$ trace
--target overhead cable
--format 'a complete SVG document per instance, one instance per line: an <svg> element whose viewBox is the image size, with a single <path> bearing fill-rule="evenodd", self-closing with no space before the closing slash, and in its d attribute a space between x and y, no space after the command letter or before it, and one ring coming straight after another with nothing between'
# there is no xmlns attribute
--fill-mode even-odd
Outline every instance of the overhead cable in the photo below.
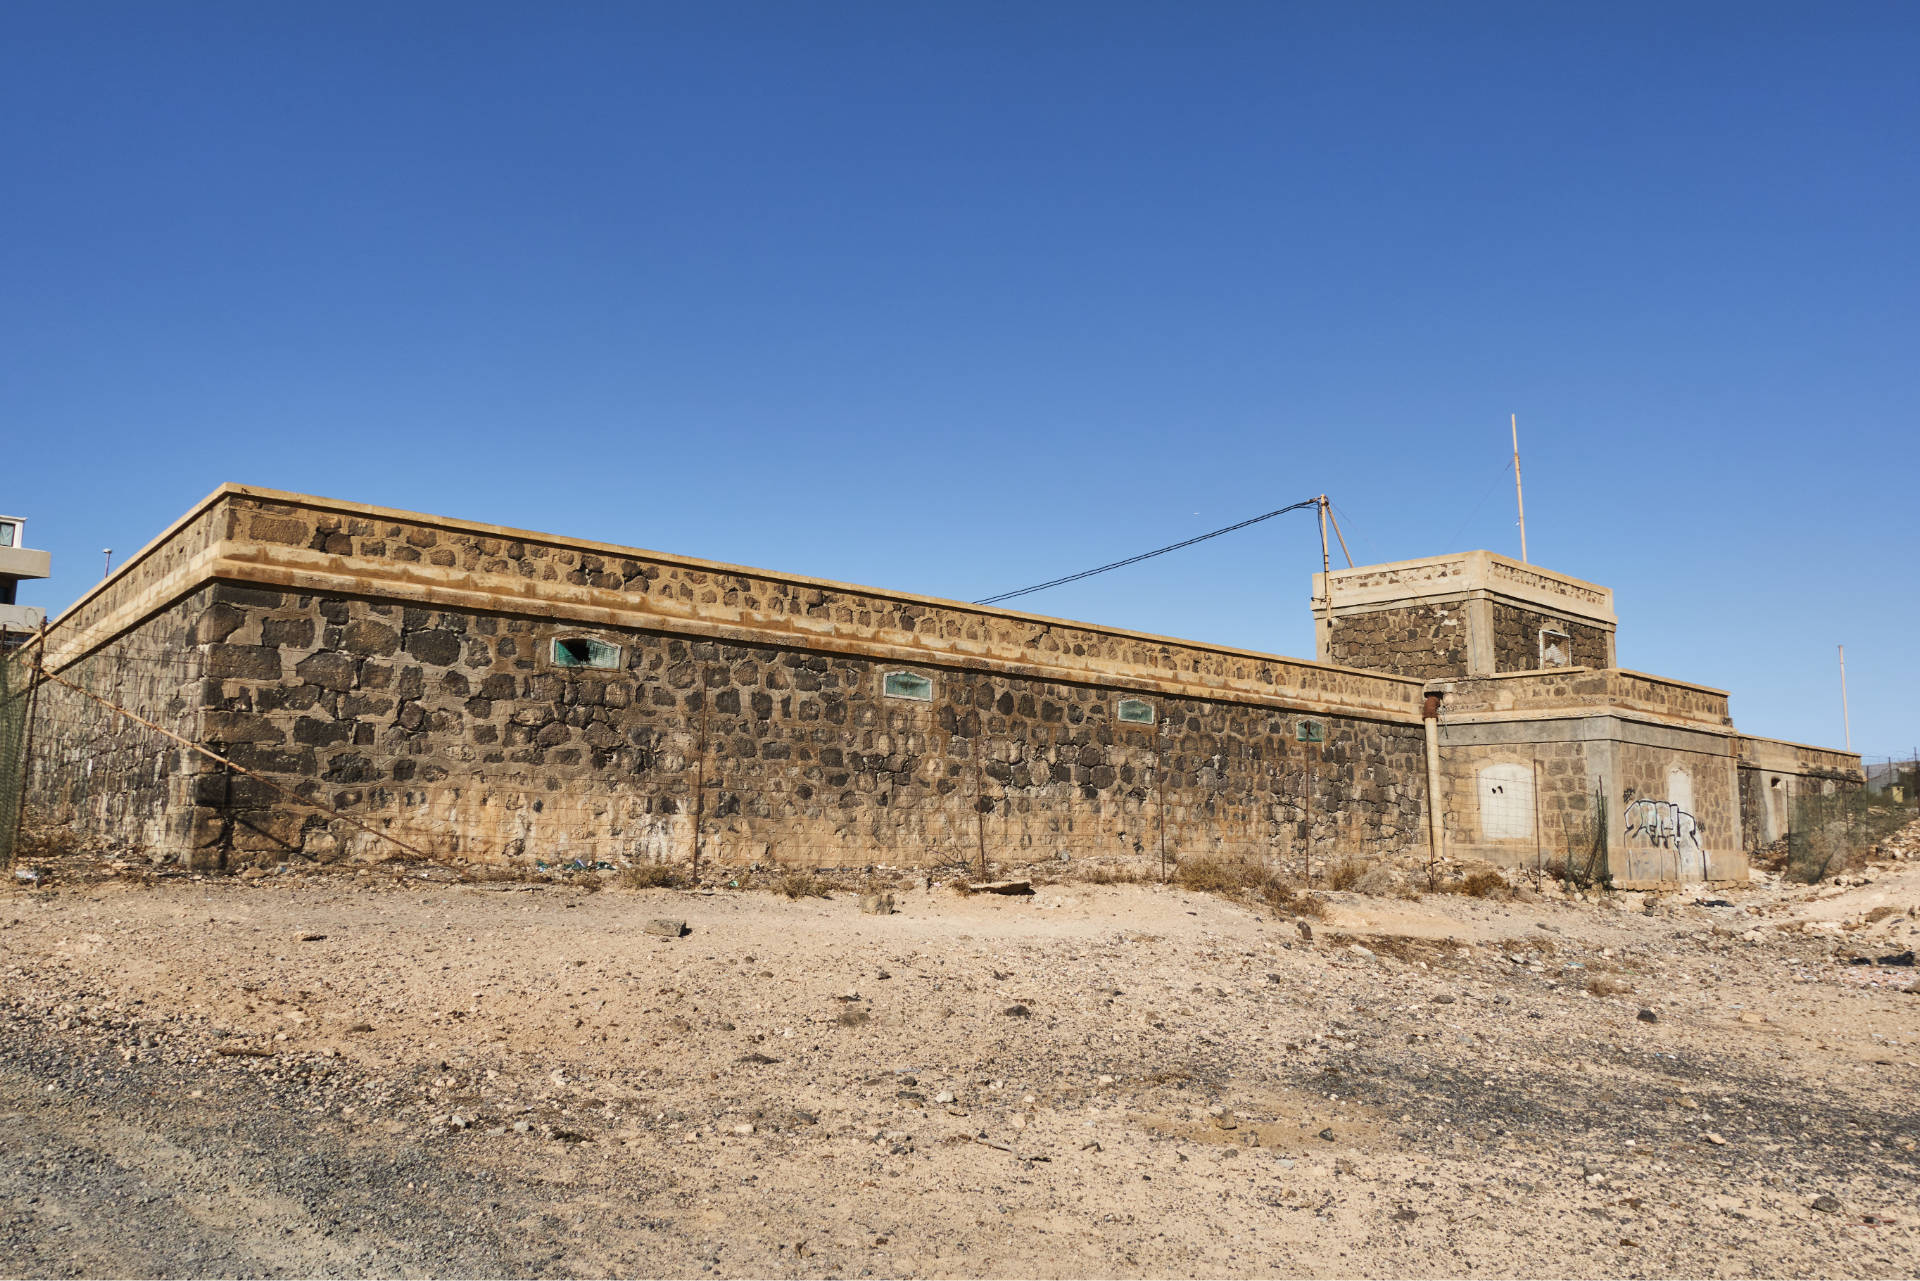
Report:
<svg viewBox="0 0 1920 1281"><path fill-rule="evenodd" d="M1317 497L1300 502L1161 548L1095 568L1013 591L974 601L973 603L983 605L993 604L1060 586L1134 564L1226 534L1233 532L1289 512L1315 506L1319 501Z"/></svg>

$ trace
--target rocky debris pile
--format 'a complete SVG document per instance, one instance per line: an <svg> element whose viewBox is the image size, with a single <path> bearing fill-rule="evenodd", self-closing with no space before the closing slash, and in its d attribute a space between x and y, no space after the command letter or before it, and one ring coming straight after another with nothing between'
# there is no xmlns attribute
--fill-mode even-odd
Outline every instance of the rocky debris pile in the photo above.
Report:
<svg viewBox="0 0 1920 1281"><path fill-rule="evenodd" d="M1916 819L1876 844L1871 852L1870 859L1890 862L1900 862L1920 860L1920 819Z"/></svg>

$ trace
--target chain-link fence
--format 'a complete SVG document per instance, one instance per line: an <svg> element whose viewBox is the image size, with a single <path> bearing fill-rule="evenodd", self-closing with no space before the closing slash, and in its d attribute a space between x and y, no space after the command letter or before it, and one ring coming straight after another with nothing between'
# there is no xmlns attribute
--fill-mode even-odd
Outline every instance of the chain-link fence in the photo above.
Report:
<svg viewBox="0 0 1920 1281"><path fill-rule="evenodd" d="M1920 816L1913 801L1887 791L1875 792L1861 787L1828 791L1810 789L1794 798L1783 864L1780 869L1789 879L1814 884L1835 873L1859 870L1872 848Z"/></svg>
<svg viewBox="0 0 1920 1281"><path fill-rule="evenodd" d="M1867 790L1876 794L1889 797L1896 803L1905 802L1911 807L1920 795L1920 749L1916 749L1913 754L1903 757L1890 754L1862 755L1862 766Z"/></svg>
<svg viewBox="0 0 1920 1281"><path fill-rule="evenodd" d="M21 654L0 651L0 869L11 865L25 803L28 739L35 667Z"/></svg>

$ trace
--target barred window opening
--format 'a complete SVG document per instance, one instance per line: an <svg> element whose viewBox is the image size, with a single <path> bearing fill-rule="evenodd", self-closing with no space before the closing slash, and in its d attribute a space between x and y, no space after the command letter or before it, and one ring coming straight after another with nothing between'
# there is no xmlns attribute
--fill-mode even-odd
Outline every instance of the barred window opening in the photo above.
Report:
<svg viewBox="0 0 1920 1281"><path fill-rule="evenodd" d="M621 667L621 646L591 638L581 637L555 638L552 648L552 661L556 667L615 669Z"/></svg>
<svg viewBox="0 0 1920 1281"><path fill-rule="evenodd" d="M930 678L911 672L897 671L884 674L883 691L886 696L924 702L930 702L933 697L933 682Z"/></svg>

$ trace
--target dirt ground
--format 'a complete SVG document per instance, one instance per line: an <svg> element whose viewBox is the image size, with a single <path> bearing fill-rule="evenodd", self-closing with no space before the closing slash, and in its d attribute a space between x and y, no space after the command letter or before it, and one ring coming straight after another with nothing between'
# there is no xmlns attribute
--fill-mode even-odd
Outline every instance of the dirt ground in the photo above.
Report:
<svg viewBox="0 0 1920 1281"><path fill-rule="evenodd" d="M452 883L437 869L243 879L65 880L14 889L0 905L0 1271L10 1275L1585 1276L1912 1276L1920 1273L1920 1002L1911 967L1849 964L1920 943L1920 862L1872 868L1861 883L1572 902L1330 896L1327 919L1305 922L1157 885L1049 885L1028 898L903 889L894 915L862 915L852 894L793 902L770 894ZM663 916L686 920L683 938L645 932Z"/></svg>

